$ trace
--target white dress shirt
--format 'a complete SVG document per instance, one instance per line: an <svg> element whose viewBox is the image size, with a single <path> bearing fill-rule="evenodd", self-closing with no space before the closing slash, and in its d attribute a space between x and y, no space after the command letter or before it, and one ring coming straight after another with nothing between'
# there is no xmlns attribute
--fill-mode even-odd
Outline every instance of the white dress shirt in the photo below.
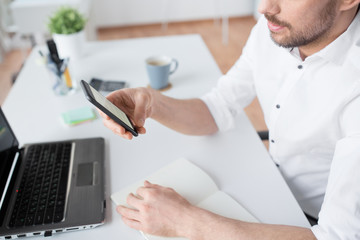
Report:
<svg viewBox="0 0 360 240"><path fill-rule="evenodd" d="M236 124L233 119L257 96L261 105L269 131L270 144L269 151L274 162L279 165L279 169L303 210L310 215L319 218L319 223L311 229L318 239L360 239L360 14L358 14L347 31L325 48L302 61L297 48L287 49L278 46L271 40L265 17L261 18L252 31L241 57L225 76L221 77L216 88L202 98L209 108L220 130L224 131L230 129Z"/></svg>

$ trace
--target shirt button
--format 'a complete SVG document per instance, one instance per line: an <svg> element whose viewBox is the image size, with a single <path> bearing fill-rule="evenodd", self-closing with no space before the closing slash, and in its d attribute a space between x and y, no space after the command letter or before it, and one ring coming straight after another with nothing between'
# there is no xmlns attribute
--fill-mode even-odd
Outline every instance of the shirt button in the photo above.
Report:
<svg viewBox="0 0 360 240"><path fill-rule="evenodd" d="M275 142L272 138L271 141L272 143L276 143Z"/></svg>
<svg viewBox="0 0 360 240"><path fill-rule="evenodd" d="M303 65L298 65L298 69L303 69Z"/></svg>
<svg viewBox="0 0 360 240"><path fill-rule="evenodd" d="M280 107L279 103L278 105L277 103L276 108L279 109Z"/></svg>

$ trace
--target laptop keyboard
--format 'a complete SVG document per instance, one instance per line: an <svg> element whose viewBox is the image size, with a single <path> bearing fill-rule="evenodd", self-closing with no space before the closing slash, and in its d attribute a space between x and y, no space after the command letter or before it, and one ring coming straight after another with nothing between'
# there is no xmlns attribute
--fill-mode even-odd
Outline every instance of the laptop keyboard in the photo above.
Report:
<svg viewBox="0 0 360 240"><path fill-rule="evenodd" d="M71 142L39 145L33 145L29 147L25 162L25 170L18 190L14 207L9 224L9 228L48 224L60 222L64 219L65 204L69 169L71 153Z"/></svg>

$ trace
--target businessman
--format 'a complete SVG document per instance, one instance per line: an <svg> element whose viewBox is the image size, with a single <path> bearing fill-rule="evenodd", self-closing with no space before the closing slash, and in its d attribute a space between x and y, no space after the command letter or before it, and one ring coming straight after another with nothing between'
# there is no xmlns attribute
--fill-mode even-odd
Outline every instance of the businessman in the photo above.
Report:
<svg viewBox="0 0 360 240"><path fill-rule="evenodd" d="M154 90L142 88L116 91L107 97L114 103L123 108L132 119L140 133L145 134L144 122L148 118L152 118L169 127L185 134L205 135L230 129L235 125L234 118L257 96L261 105L269 131L270 141L269 152L305 213L318 219L318 223L310 228L304 228L291 226L250 223L226 218L193 206L173 190L147 182L137 190L137 195L130 194L126 200L132 209L121 206L116 207L127 226L155 235L185 237L192 240L205 239L325 239L360 239L360 25L359 0L262 0L258 10L264 15L258 22L251 33L242 55L229 72L219 79L218 85L210 92L198 99L180 100L167 97ZM132 139L132 135L103 114L105 125L118 135L128 139Z"/></svg>

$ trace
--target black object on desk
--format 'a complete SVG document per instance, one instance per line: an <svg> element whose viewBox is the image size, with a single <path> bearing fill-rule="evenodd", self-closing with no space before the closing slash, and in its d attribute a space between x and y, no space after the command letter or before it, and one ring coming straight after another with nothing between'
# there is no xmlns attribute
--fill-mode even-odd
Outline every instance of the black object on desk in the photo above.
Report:
<svg viewBox="0 0 360 240"><path fill-rule="evenodd" d="M47 40L47 44L50 56L50 59L55 63L57 67L59 72L60 72L61 67L62 63L62 61L59 57L56 44L53 39L49 39L51 40Z"/></svg>

